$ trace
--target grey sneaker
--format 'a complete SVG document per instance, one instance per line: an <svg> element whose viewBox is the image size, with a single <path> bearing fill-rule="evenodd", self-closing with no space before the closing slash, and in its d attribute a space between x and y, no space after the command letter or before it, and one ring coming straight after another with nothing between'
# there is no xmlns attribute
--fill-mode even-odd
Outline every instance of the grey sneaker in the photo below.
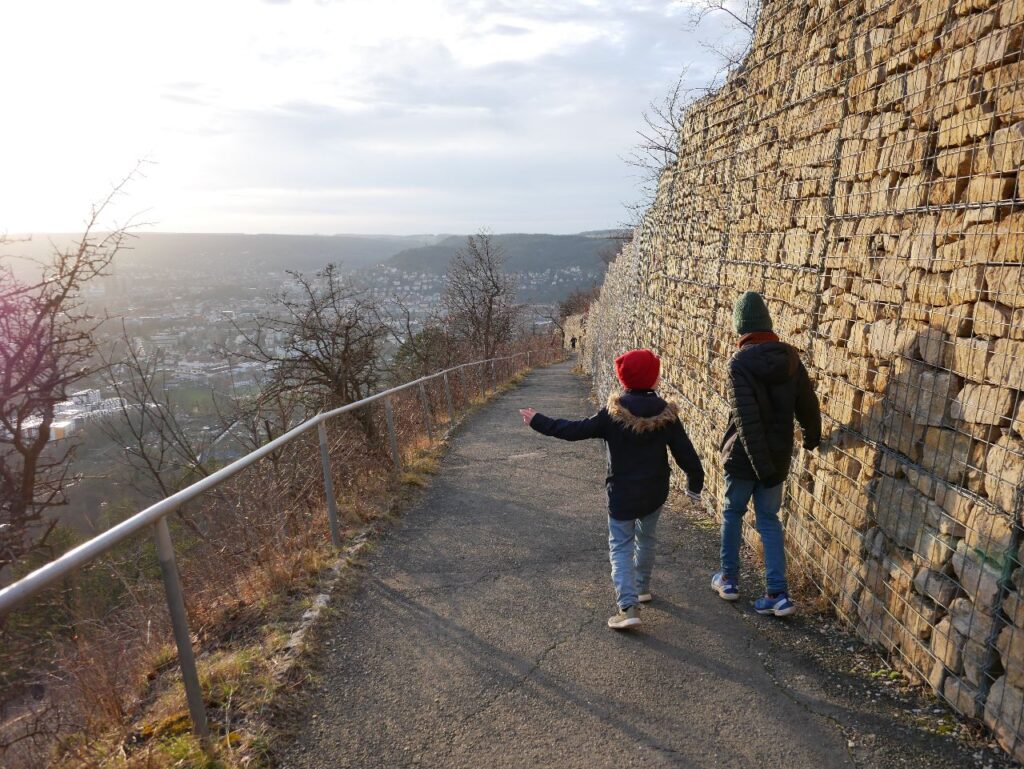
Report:
<svg viewBox="0 0 1024 769"><path fill-rule="evenodd" d="M640 625L641 621L639 614L639 608L636 606L631 606L624 610L620 610L613 616L608 619L608 626L613 629L626 629Z"/></svg>
<svg viewBox="0 0 1024 769"><path fill-rule="evenodd" d="M638 601L643 604L644 603L648 603L652 601L653 597L652 593L648 592L643 592L638 595Z"/></svg>

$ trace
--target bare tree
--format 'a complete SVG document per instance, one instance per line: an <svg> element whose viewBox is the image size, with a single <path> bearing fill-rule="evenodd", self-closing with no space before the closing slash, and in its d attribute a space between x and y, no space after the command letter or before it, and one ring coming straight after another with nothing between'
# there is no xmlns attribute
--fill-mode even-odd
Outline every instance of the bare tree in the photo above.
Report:
<svg viewBox="0 0 1024 769"><path fill-rule="evenodd" d="M639 201L626 207L632 221L623 225L628 229L634 229L647 209L652 205L656 197L659 180L664 172L678 161L679 136L686 110L704 90L684 88L684 83L687 73L685 69L660 102L652 101L642 115L643 127L637 130L639 141L630 154L624 158L625 162L638 170Z"/></svg>
<svg viewBox="0 0 1024 769"><path fill-rule="evenodd" d="M489 231L483 229L475 235L468 236L466 246L458 251L449 268L442 302L447 312L452 331L456 338L465 342L474 353L484 358L492 358L500 348L512 341L523 310L516 302L516 281L503 268L503 252Z"/></svg>
<svg viewBox="0 0 1024 769"><path fill-rule="evenodd" d="M692 100L692 91L684 88L684 83L687 73L685 69L660 102L651 101L641 116L644 124L637 132L640 140L626 160L629 164L652 173L656 177L666 168L678 160L679 135L683 115Z"/></svg>
<svg viewBox="0 0 1024 769"><path fill-rule="evenodd" d="M600 287L596 284L587 289L576 289L544 314L545 318L550 321L560 335L564 338L565 334L565 322L568 317L585 312L589 309L590 305L597 299L600 293Z"/></svg>
<svg viewBox="0 0 1024 769"><path fill-rule="evenodd" d="M396 349L390 365L392 384L398 384L427 375L454 365L458 356L458 344L452 335L448 319L437 309L424 314L415 312L407 295L396 294L381 304L382 319L388 328Z"/></svg>
<svg viewBox="0 0 1024 769"><path fill-rule="evenodd" d="M182 414L164 383L160 354L143 355L133 342L122 322L122 339L112 350L104 355L106 383L119 401L120 407L117 417L106 420L102 426L103 433L116 445L124 447L124 459L132 471L131 478L146 478L155 489L138 489L148 496L167 497L192 481L209 474L213 470L206 450L221 438L223 432L212 435L199 436L182 421Z"/></svg>
<svg viewBox="0 0 1024 769"><path fill-rule="evenodd" d="M760 0L696 0L690 7L690 29L695 30L706 20L711 17L717 17L725 20L724 33L716 40L701 40L701 47L722 61L722 66L715 78L717 82L722 76L738 70L749 52L760 9Z"/></svg>
<svg viewBox="0 0 1024 769"><path fill-rule="evenodd" d="M253 327L234 326L248 346L239 356L261 363L266 367L268 379L263 397L301 401L308 411L335 407L366 398L381 383L385 373L380 352L389 329L381 319L375 296L345 280L333 263L311 277L295 272L289 273L295 284L295 292L284 292L276 299L277 314L257 318Z"/></svg>
<svg viewBox="0 0 1024 769"><path fill-rule="evenodd" d="M559 311L562 318L567 318L571 316L583 313L587 311L592 303L599 297L600 291L600 286L594 285L587 289L578 289L569 294L566 298L559 303Z"/></svg>
<svg viewBox="0 0 1024 769"><path fill-rule="evenodd" d="M597 253L606 268L615 262L623 247L632 240L634 232L633 227L615 232L614 232L605 237L606 245Z"/></svg>
<svg viewBox="0 0 1024 769"><path fill-rule="evenodd" d="M44 551L57 523L47 512L66 503L68 461L73 449L72 443L50 441L59 403L66 400L75 387L97 372L101 364L97 357L95 332L102 321L91 313L81 295L87 283L104 275L127 239L130 225L99 233L99 220L108 206L132 176L127 177L101 204L94 206L82 237L71 248L56 249L50 261L40 265L41 275L34 284L17 279L9 265L0 265L0 574L10 576L8 566L36 552Z"/></svg>

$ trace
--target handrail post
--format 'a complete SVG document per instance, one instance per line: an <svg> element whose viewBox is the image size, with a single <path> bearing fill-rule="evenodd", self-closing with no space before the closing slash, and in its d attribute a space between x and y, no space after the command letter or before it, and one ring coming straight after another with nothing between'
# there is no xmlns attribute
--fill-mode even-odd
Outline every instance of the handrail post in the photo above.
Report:
<svg viewBox="0 0 1024 769"><path fill-rule="evenodd" d="M400 471L402 467L394 421L393 410L390 396L384 398L384 408L391 452L395 469Z"/></svg>
<svg viewBox="0 0 1024 769"><path fill-rule="evenodd" d="M526 355L526 366L528 370L531 366L531 352L527 350Z"/></svg>
<svg viewBox="0 0 1024 769"><path fill-rule="evenodd" d="M443 373L443 381L447 406L449 427L454 423L454 413L452 395L447 372Z"/></svg>
<svg viewBox="0 0 1024 769"><path fill-rule="evenodd" d="M321 421L318 426L321 460L323 474L329 526L332 543L336 549L341 547L341 539L339 531L337 502L333 487L333 482L329 452L328 437L325 422Z"/></svg>
<svg viewBox="0 0 1024 769"><path fill-rule="evenodd" d="M428 397L426 391L425 385L421 382L419 385L419 390L424 417L424 420L428 437L428 440L432 445L433 441L432 419L431 417Z"/></svg>
<svg viewBox="0 0 1024 769"><path fill-rule="evenodd" d="M154 526L156 549L164 584L166 597L188 705L194 731L199 738L204 750L209 752L211 748L209 727L195 661L183 596L183 592L166 517L159 519Z"/></svg>
<svg viewBox="0 0 1024 769"><path fill-rule="evenodd" d="M491 376L493 389L495 394L496 394L498 387L498 381L496 367L496 361L492 359L490 363Z"/></svg>

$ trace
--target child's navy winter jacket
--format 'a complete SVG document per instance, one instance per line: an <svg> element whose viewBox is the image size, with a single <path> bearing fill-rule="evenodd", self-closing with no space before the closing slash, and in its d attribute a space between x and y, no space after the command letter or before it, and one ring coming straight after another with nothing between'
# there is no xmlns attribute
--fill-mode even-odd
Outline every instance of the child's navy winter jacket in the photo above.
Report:
<svg viewBox="0 0 1024 769"><path fill-rule="evenodd" d="M704 483L704 472L700 461L678 417L678 407L660 398L654 391L629 391L610 396L607 406L591 417L578 421L551 418L538 413L531 419L530 426L542 434L571 441L598 438L606 440L608 463L606 485L610 515L615 519L628 520L646 516L663 505L668 496L670 472L666 449L670 450L677 464L686 473L690 492L700 493Z"/></svg>

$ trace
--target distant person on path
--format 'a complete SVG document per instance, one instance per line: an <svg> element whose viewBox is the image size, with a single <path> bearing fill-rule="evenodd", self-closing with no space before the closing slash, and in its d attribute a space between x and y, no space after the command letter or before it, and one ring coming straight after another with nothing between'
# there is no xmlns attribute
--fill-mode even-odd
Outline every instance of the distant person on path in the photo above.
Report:
<svg viewBox="0 0 1024 769"><path fill-rule="evenodd" d="M624 629L640 625L639 604L651 601L650 582L655 559L656 529L661 510L668 496L670 472L666 448L671 452L676 462L687 474L689 497L699 500L704 482L703 468L678 416L678 407L662 399L654 390L660 374L660 360L650 350L631 350L615 360L616 375L626 391L610 396L607 406L591 417L578 421L550 418L529 407L519 410L525 423L542 434L571 441L600 438L606 441L608 461L606 484L609 513L608 521L611 573L619 611L607 621L612 629Z"/></svg>
<svg viewBox="0 0 1024 769"><path fill-rule="evenodd" d="M570 342L572 350L575 350L577 345L577 338L573 335Z"/></svg>
<svg viewBox="0 0 1024 769"><path fill-rule="evenodd" d="M774 334L772 320L762 295L753 291L741 294L734 306L733 326L739 335L738 348L729 361L729 397L732 416L722 444L722 458L725 474L725 497L721 535L721 570L713 575L712 588L726 601L738 600L739 555L743 516L753 498L757 529L763 545L767 592L753 604L758 614L788 616L797 610L788 593L782 528L778 516L782 501L783 483L789 472L794 442L794 415L802 428L804 449L815 449L821 441L821 421L818 401L811 382L797 351Z"/></svg>

